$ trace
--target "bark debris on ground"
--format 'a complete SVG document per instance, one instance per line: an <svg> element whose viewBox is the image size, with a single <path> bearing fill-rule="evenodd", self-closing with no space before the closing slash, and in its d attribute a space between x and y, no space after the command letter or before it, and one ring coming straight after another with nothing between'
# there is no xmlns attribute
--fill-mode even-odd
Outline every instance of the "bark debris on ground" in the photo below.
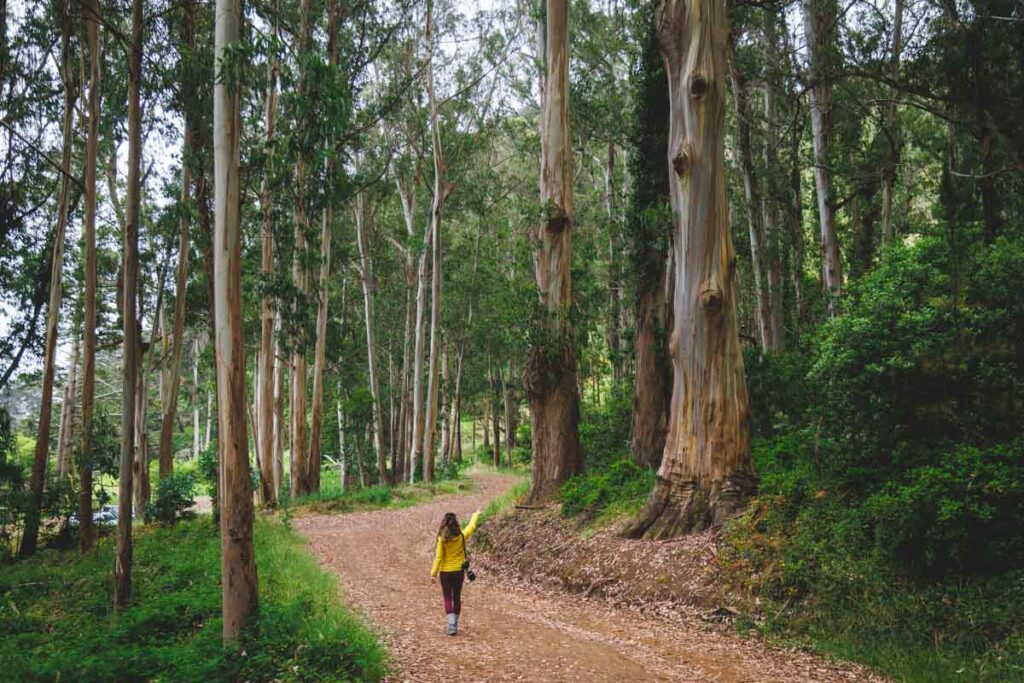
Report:
<svg viewBox="0 0 1024 683"><path fill-rule="evenodd" d="M805 652L779 649L693 623L611 606L604 601L540 590L480 570L478 582L465 584L460 634L455 638L444 635L445 618L439 587L428 580L436 532L444 512L455 511L464 521L476 509L481 509L517 482L515 477L489 473L474 475L475 484L470 494L440 497L410 508L303 517L294 521L320 563L338 575L348 601L382 637L391 656L392 681L553 681L804 682L884 680L858 666L828 662Z"/></svg>

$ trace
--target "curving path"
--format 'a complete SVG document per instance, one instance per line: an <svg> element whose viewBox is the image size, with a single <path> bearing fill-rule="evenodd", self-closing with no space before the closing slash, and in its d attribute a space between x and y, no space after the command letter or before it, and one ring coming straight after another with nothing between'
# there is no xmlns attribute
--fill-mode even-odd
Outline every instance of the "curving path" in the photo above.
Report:
<svg viewBox="0 0 1024 683"><path fill-rule="evenodd" d="M428 580L435 534L443 513L452 509L464 519L515 484L515 477L492 473L475 475L473 491L465 495L440 497L411 508L303 517L294 521L320 563L338 574L351 606L364 615L386 643L392 660L392 681L616 681L661 681L802 682L882 680L855 666L834 664L801 652L771 649L761 643L629 610L613 609L602 602L565 595L540 594L484 576L463 590L462 632L454 639L443 634L444 617L439 588Z"/></svg>

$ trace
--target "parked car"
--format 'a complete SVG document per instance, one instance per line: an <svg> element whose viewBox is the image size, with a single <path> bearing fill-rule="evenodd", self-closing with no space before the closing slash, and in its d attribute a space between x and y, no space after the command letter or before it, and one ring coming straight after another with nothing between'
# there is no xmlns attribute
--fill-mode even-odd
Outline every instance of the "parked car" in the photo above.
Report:
<svg viewBox="0 0 1024 683"><path fill-rule="evenodd" d="M113 505L105 505L93 512L93 524L99 526L116 526L118 519L118 513L117 506ZM69 519L71 526L78 527L78 519L77 514L72 514Z"/></svg>

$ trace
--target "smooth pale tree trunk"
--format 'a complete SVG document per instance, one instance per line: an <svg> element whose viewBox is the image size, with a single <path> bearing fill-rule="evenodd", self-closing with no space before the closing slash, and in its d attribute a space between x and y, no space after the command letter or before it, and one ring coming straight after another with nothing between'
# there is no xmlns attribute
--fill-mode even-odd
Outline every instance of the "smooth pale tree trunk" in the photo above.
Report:
<svg viewBox="0 0 1024 683"><path fill-rule="evenodd" d="M482 427L483 436L482 437L482 444L484 449L486 450L490 448L490 419L491 415L490 398L490 392L489 389L484 398L483 404ZM488 388L490 382L490 373L488 373Z"/></svg>
<svg viewBox="0 0 1024 683"><path fill-rule="evenodd" d="M274 497L279 500L284 473L283 452L285 423L284 416L285 365L283 351L281 347L281 319L279 310L275 316L275 340L273 390L274 401L273 428L273 475Z"/></svg>
<svg viewBox="0 0 1024 683"><path fill-rule="evenodd" d="M370 232L374 229L370 224L372 219L367 206L365 193L359 193L356 197L355 218L361 282L363 295L365 329L367 345L368 375L372 406L373 434L373 446L377 464L378 474L381 483L389 483L387 468L387 456L383 439L383 421L380 389L379 370L377 364L376 334L374 324L374 308L373 291L375 286L370 252L371 246Z"/></svg>
<svg viewBox="0 0 1024 683"><path fill-rule="evenodd" d="M77 374L80 352L78 335L73 338L68 375L64 387L60 426L58 434L57 471L61 480L66 479L72 473L76 409L78 393L77 384Z"/></svg>
<svg viewBox="0 0 1024 683"><path fill-rule="evenodd" d="M743 183L743 203L748 225L752 270L756 302L756 318L759 341L762 351L769 350L772 342L770 305L765 274L764 225L762 221L761 204L762 198L754 168L750 124L751 114L745 77L737 67L734 60L730 58L730 73L733 90L733 101L737 125L737 154L736 161Z"/></svg>
<svg viewBox="0 0 1024 683"><path fill-rule="evenodd" d="M498 409L499 401L498 395L496 389L500 382L500 378L495 378L493 373L489 368L488 377L488 384L491 395L491 412L493 432L492 449L493 466L500 467L501 462L500 453L501 449L500 426L500 414Z"/></svg>
<svg viewBox="0 0 1024 683"><path fill-rule="evenodd" d="M323 409L324 379L326 358L327 320L331 243L331 232L333 221L333 210L329 206L323 210L321 233L321 255L322 259L319 277L319 291L317 311L316 336L314 352L313 389L311 407L310 440L308 462L307 484L312 491L318 491L320 487L320 477L322 457L321 448L321 436L323 420ZM330 174L330 163L327 170Z"/></svg>
<svg viewBox="0 0 1024 683"><path fill-rule="evenodd" d="M579 401L575 339L569 317L572 297L571 268L571 242L573 226L573 188L571 139L568 117L568 0L546 0L546 73L540 131L541 141L540 200L546 214L545 222L535 228L535 273L543 315L541 341L531 348L522 379L530 404L533 456L529 500L535 502L549 499L564 481L582 470L582 452L578 441Z"/></svg>
<svg viewBox="0 0 1024 683"><path fill-rule="evenodd" d="M605 169L605 192L606 218L608 222L608 270L609 310L606 340L612 372L613 383L619 383L625 375L624 361L621 349L621 290L619 258L617 246L618 234L618 214L615 185L616 163L616 147L614 142L608 142Z"/></svg>
<svg viewBox="0 0 1024 683"><path fill-rule="evenodd" d="M261 298L261 338L258 370L259 384L257 419L259 437L261 500L264 506L274 509L277 505L277 487L275 483L276 429L274 425L276 353L274 343L275 315L269 294L265 292ZM278 64L276 58L271 58L268 67L268 81L265 110L266 134L265 143L267 158L261 192L262 226L262 240L261 271L265 279L271 278L275 270L274 255L274 240L272 219L273 207L273 197L271 172L276 134L277 104L277 84ZM273 31L277 37L277 23Z"/></svg>
<svg viewBox="0 0 1024 683"><path fill-rule="evenodd" d="M199 395L199 366L201 350L200 338L197 334L193 341L193 382L192 393L193 415L193 457L198 460L202 447L200 434L201 430Z"/></svg>
<svg viewBox="0 0 1024 683"><path fill-rule="evenodd" d="M441 457L444 462L449 461L450 455L449 451L450 445L450 425L449 420L451 416L451 410L446 396L442 395L439 399L441 407L440 413L441 427L440 452ZM448 358L448 346L446 343L441 355L441 382L444 388L443 394L450 394L450 386L449 382L450 376Z"/></svg>
<svg viewBox="0 0 1024 683"><path fill-rule="evenodd" d="M346 470L345 437L344 419L340 397L336 405L337 421L339 437L339 456L338 460L339 464L340 485L340 489L343 493L346 488L345 484Z"/></svg>
<svg viewBox="0 0 1024 683"><path fill-rule="evenodd" d="M61 74L64 90L63 132L60 189L58 215L54 229L53 250L50 265L50 285L43 360L42 388L36 439L23 532L19 553L22 558L34 555L37 546L46 469L49 457L50 433L57 336L62 294L62 280L65 233L70 203L70 182L74 111L77 95L72 78L71 53L71 23L70 8L66 0L60 4L61 24Z"/></svg>
<svg viewBox="0 0 1024 683"><path fill-rule="evenodd" d="M125 207L125 226L122 251L122 315L124 340L122 361L123 369L121 436L117 538L115 561L114 603L115 611L127 607L131 599L132 543L132 502L136 428L136 397L139 363L139 328L136 316L138 268L138 232L140 220L142 135L141 126L141 75L143 40L143 15L142 0L132 0L132 37L129 49L128 104L128 174Z"/></svg>
<svg viewBox="0 0 1024 683"><path fill-rule="evenodd" d="M427 0L425 39L430 56L426 71L434 172L433 200L431 210L431 247L432 251L430 345L427 400L424 412L423 481L430 482L434 479L435 440L439 403L440 335L442 264L442 214L444 205L455 186L446 179L447 165L445 161L440 135L438 106L435 95L433 58L433 0Z"/></svg>
<svg viewBox="0 0 1024 683"><path fill-rule="evenodd" d="M779 182L779 164L777 150L779 143L777 136L777 92L779 88L776 70L779 63L777 29L777 16L771 12L765 12L762 35L764 52L767 64L764 73L764 116L762 160L766 175L765 189L761 194L761 210L767 253L767 278L769 313L769 349L780 351L785 347L783 272L784 265L782 243L783 232L779 209L780 199L784 194Z"/></svg>
<svg viewBox="0 0 1024 683"><path fill-rule="evenodd" d="M205 430L203 444L203 450L209 449L212 437L212 426L214 415L213 393L208 388L206 394L207 400Z"/></svg>
<svg viewBox="0 0 1024 683"><path fill-rule="evenodd" d="M416 466L420 459L424 440L424 395L423 376L426 341L425 316L426 302L426 276L431 247L431 231L428 227L424 234L424 242L418 265L415 325L415 340L413 353L412 440L409 462L409 483L414 483Z"/></svg>
<svg viewBox="0 0 1024 683"><path fill-rule="evenodd" d="M899 92L894 89L892 95L893 99L884 105L884 117L890 148L889 158L883 172L881 206L882 230L882 244L886 245L892 241L894 234L892 213L895 184L901 148L900 137L896 127L896 115ZM890 76L895 79L899 77L899 67L902 48L902 39L904 0L895 0L891 42L890 47Z"/></svg>
<svg viewBox="0 0 1024 683"><path fill-rule="evenodd" d="M218 401L218 445L219 459L223 637L225 642L237 640L246 626L253 620L258 606L256 569L253 545L253 498L251 490L246 422L246 376L241 309L241 248L239 170L241 127L239 100L240 84L228 82L226 78L216 78L214 88L215 215L214 246L214 273L215 349ZM215 34L216 69L226 69L223 61L238 45L241 16L238 0L217 0Z"/></svg>
<svg viewBox="0 0 1024 683"><path fill-rule="evenodd" d="M293 342L290 389L291 451L291 496L296 497L312 493L308 458L307 419L307 373L306 340L302 333ZM306 204L306 162L305 153L301 151L295 157L293 182L297 194L294 210L294 233L293 284L300 297L308 296L308 275L302 259L306 249L306 236L309 232L309 221ZM312 28L310 24L313 19L310 0L303 0L300 9L298 40L298 55L304 57L310 52ZM306 69L302 69L298 85L299 98L304 97L308 89ZM294 313L299 314L296 306Z"/></svg>
<svg viewBox="0 0 1024 683"><path fill-rule="evenodd" d="M674 369L674 383L666 448L650 498L626 531L631 537L664 538L699 530L721 522L741 508L757 486L750 450L748 397L735 311L734 256L729 223L724 163L725 79L728 27L724 0L670 0L661 7L659 38L669 81L670 121L668 155L671 199L675 223L675 266L674 327L669 347Z"/></svg>
<svg viewBox="0 0 1024 683"><path fill-rule="evenodd" d="M175 289L175 300L171 354L165 376L168 380L163 388L163 409L158 456L160 478L165 477L173 472L173 427L177 412L178 394L180 383L180 368L187 298L187 282L190 250L191 198L191 170L194 163L194 148L193 141L196 135L194 116L187 106L184 115L184 127L181 188L181 216L179 222L179 250ZM190 51L195 45L195 23L198 4L196 0L188 0L184 5L184 16L181 31L182 42ZM183 88L190 84L182 83Z"/></svg>
<svg viewBox="0 0 1024 683"><path fill-rule="evenodd" d="M790 201L787 210L792 251L792 280L795 308L794 315L795 319L794 332L795 341L799 343L803 324L806 319L806 300L804 294L804 246L803 201L800 161L800 146L801 130L799 125L792 125L790 133L790 153L791 157L789 179Z"/></svg>
<svg viewBox="0 0 1024 683"><path fill-rule="evenodd" d="M84 163L84 176L83 245L85 268L83 335L83 369L80 482L78 508L80 540L80 550L84 555L95 546L95 538L92 517L92 418L94 410L96 337L97 314L96 310L97 288L96 217L96 171L98 160L99 126L101 95L101 57L99 43L100 8L97 0L83 0L83 19L89 56L89 71L88 122Z"/></svg>
<svg viewBox="0 0 1024 683"><path fill-rule="evenodd" d="M410 442L411 434L410 423L411 415L409 395L409 368L411 348L411 336L414 312L412 304L413 300L413 291L415 274L410 266L412 259L407 257L406 274L407 286L406 290L405 319L403 338L401 377L401 388L399 414L398 449L397 466L392 469L396 483L402 480L402 473L406 472L406 463L410 449Z"/></svg>
<svg viewBox="0 0 1024 683"><path fill-rule="evenodd" d="M822 281L825 293L828 313L831 318L838 313L838 300L841 294L843 278L836 224L830 160L830 141L832 125L832 88L830 70L830 52L833 48L831 34L837 21L833 0L801 0L802 4L805 36L810 72L809 96L814 160L814 174L820 231Z"/></svg>
<svg viewBox="0 0 1024 683"><path fill-rule="evenodd" d="M514 415L515 409L514 405L513 392L511 384L512 368L510 363L508 372L503 374L499 366L499 377L502 390L506 430L505 437L506 459L511 467L512 462L512 452L515 446L515 420Z"/></svg>

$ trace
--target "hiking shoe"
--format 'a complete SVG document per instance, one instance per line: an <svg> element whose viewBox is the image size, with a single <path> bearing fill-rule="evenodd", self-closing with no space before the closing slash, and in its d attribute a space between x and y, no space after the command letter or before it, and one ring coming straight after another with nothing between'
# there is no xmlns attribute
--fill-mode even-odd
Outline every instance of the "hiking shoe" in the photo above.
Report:
<svg viewBox="0 0 1024 683"><path fill-rule="evenodd" d="M447 628L446 632L448 636L453 636L457 634L457 615L453 614L447 614Z"/></svg>

